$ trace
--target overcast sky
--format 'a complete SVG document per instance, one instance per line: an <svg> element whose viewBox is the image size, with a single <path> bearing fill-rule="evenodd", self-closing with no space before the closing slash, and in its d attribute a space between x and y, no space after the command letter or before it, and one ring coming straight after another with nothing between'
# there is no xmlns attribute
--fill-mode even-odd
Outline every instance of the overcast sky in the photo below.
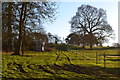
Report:
<svg viewBox="0 0 120 80"><path fill-rule="evenodd" d="M77 11L77 8L81 6L83 4L88 4L97 8L101 8L105 10L106 10L108 23L112 26L114 31L115 31L116 38L115 40L111 40L110 38L109 43L105 44L106 45L110 45L115 42L118 42L118 2L117 0L115 1L101 1L101 2L93 0L91 2L89 1L88 3L88 0L84 0L84 2L80 1L74 2L76 1L72 2L74 1L65 1L67 2L63 1L58 1L59 5L59 8L57 10L58 12L56 16L57 16L57 19L51 24L45 24L44 26L47 32L51 32L52 34L56 34L61 37L62 37L61 40L64 36L65 39L71 32L70 31L70 26L69 22L73 16L74 16Z"/></svg>

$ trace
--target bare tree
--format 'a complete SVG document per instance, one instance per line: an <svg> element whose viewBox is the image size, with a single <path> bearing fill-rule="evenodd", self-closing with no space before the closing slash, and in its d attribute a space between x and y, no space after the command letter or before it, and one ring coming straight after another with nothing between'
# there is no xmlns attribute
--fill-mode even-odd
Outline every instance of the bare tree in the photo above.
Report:
<svg viewBox="0 0 120 80"><path fill-rule="evenodd" d="M26 33L29 29L32 33L33 30L31 29L35 29L32 27L36 27L34 26L42 24L45 22L49 22L48 21L52 22L55 18L56 10L57 6L56 8L56 3L47 1L45 2L12 2L13 5L14 3L13 7L12 11L13 9L12 15L13 13L14 18L11 18L13 19L9 21L10 23L8 24L11 24L11 21L13 21L13 25L16 30L11 32L15 33L14 32L16 31L17 36L16 34L17 46L16 44L14 54L18 55L22 55L24 45L25 41L24 43ZM12 14L8 12L8 15ZM6 4L10 4L8 3L6 2ZM8 31L10 31L9 29ZM11 4L10 5L11 7Z"/></svg>
<svg viewBox="0 0 120 80"><path fill-rule="evenodd" d="M3 18L2 20L4 21L2 21L3 24L2 25L3 27L2 27L2 33L3 33L3 44L2 45L3 45L3 48L5 48L5 51L12 51L13 49L12 49L12 23L13 23L12 18L13 18L13 3L12 2L4 3L2 4L3 6L2 6L2 16L3 16L2 18ZM6 38L6 37L8 37ZM6 47L6 48L5 47Z"/></svg>
<svg viewBox="0 0 120 80"><path fill-rule="evenodd" d="M88 39L90 47L91 49L94 44L93 42L94 40L95 39L99 40L97 41L102 43L105 42L107 39L107 37L112 37L113 33L113 31L112 27L108 24L107 20L106 11L100 8L101 9L98 9L92 6L88 5L82 5L80 8L79 6L75 16L73 16L70 22L71 26L71 30L72 32L76 32L80 34L84 35L88 34L86 35L93 36L88 38ZM94 39L93 38L94 36Z"/></svg>

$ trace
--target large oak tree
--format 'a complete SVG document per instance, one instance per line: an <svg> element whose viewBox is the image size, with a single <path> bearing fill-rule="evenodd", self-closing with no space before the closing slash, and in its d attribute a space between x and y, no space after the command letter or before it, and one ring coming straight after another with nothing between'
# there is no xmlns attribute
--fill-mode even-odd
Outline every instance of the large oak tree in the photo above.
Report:
<svg viewBox="0 0 120 80"><path fill-rule="evenodd" d="M71 26L71 30L72 32L76 32L81 35L87 35L87 39L86 43L89 43L91 49L93 45L97 43L94 42L101 43L102 43L106 41L107 39L107 37L111 37L113 35L113 31L112 27L108 24L107 19L106 12L105 10L100 8L101 9L98 9L95 7L88 5L81 5L80 8L79 6L75 16L73 16L70 22ZM98 41L95 41L96 40Z"/></svg>

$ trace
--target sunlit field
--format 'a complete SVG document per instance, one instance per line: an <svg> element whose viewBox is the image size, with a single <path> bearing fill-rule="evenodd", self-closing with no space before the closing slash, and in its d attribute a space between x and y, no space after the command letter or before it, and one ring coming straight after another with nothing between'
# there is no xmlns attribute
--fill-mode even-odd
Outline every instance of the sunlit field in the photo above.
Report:
<svg viewBox="0 0 120 80"><path fill-rule="evenodd" d="M118 64L120 60L119 57L118 53L118 49L108 49L104 50L77 50L61 51L57 51L57 50L49 52L35 52L31 51L25 52L24 56L10 55L12 53L7 53L3 52L2 61L3 61L2 72L3 72L2 75L4 80L9 79L13 80L13 78L16 79L22 79L20 80L28 79L35 80L51 80L49 79L56 80L95 80L120 80L119 73L120 66ZM110 56L106 57L106 67L104 64L104 56L103 58L104 53ZM98 55L97 58L97 62L96 59L96 54Z"/></svg>
<svg viewBox="0 0 120 80"><path fill-rule="evenodd" d="M118 10L117 1L109 2L88 2L87 1L81 2L81 0L77 1L57 1L45 0L35 1L29 0L31 1L23 0L25 1L19 0L12 0L10 3L9 0L3 0L0 5L1 9L0 12L0 16L2 21L0 37L0 41L2 49L0 53L2 57L0 59L2 59L0 63L0 68L3 67L0 71L0 77L3 80L120 80L120 64L119 66L120 58L120 45L117 33L118 33L117 20L117 16Z"/></svg>

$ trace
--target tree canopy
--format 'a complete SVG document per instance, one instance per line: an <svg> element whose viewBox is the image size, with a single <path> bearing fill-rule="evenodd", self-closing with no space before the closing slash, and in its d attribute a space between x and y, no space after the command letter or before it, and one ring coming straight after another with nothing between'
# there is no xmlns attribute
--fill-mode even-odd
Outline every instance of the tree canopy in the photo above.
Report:
<svg viewBox="0 0 120 80"><path fill-rule="evenodd" d="M2 40L8 43L5 45L3 43L3 46L5 46L10 45L10 49L11 51L12 43L14 40L15 37L16 41L17 45L16 45L14 50L14 54L16 54L20 55L22 50L23 49L24 49L25 40L25 36L29 34L30 33L34 33L36 28L36 26L42 27L41 26L42 24L47 22L51 22L55 20L55 17L57 6L55 2L52 2L48 1L44 2L40 1L42 2L3 2L2 7L2 14L4 18L3 21L3 31L4 35L3 33L4 39ZM7 37L9 38L6 38Z"/></svg>
<svg viewBox="0 0 120 80"><path fill-rule="evenodd" d="M108 36L109 37L112 37L113 33L113 31L112 27L108 24L107 19L106 11L103 9L102 8L98 9L95 7L88 5L81 5L80 8L79 6L75 16L72 17L70 22L71 26L71 31L74 32L79 33L77 34L86 36L87 34L87 40L89 41L85 42L88 44L88 42L91 48L92 48L93 45L97 43L105 43L103 42L107 41Z"/></svg>

